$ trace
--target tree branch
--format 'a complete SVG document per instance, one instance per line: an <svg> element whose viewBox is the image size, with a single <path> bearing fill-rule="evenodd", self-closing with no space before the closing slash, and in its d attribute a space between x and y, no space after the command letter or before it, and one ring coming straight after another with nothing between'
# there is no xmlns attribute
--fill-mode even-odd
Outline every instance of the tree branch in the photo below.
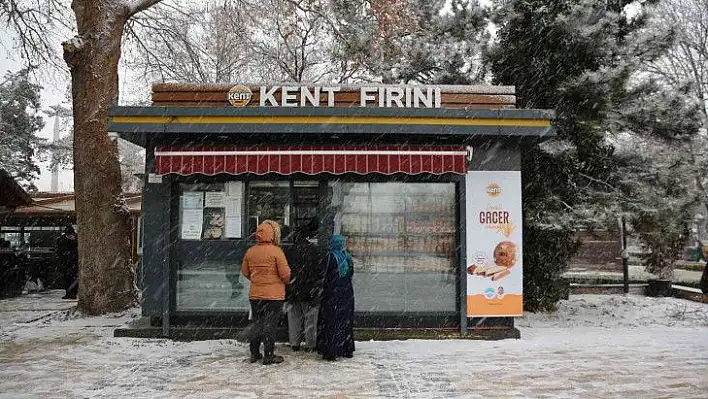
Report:
<svg viewBox="0 0 708 399"><path fill-rule="evenodd" d="M128 8L128 18L136 14L146 10L155 5L163 1L164 0L134 0L129 3Z"/></svg>

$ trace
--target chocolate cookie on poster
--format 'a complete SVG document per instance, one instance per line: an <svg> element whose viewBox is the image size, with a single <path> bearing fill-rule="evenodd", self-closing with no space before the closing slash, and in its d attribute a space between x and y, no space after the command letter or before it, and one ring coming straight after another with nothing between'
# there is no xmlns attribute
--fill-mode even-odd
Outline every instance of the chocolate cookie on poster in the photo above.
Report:
<svg viewBox="0 0 708 399"><path fill-rule="evenodd" d="M516 245L509 241L502 241L495 247L493 255L495 264L499 266L503 266L509 268L513 267L516 263L517 255Z"/></svg>

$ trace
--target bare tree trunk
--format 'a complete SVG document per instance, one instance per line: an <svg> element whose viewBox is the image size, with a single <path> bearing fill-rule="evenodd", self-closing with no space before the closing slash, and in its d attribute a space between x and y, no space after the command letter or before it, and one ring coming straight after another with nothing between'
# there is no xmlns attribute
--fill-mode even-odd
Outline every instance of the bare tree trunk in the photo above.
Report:
<svg viewBox="0 0 708 399"><path fill-rule="evenodd" d="M130 230L128 212L122 201L120 170L117 145L107 137L108 107L118 99L118 63L121 52L121 38L128 15L128 7L121 1L74 0L72 4L78 27L78 36L64 44L64 58L71 70L74 125L74 181L78 229L80 275L79 292L79 309L89 314L99 314L123 310L135 304L134 273L130 257Z"/></svg>

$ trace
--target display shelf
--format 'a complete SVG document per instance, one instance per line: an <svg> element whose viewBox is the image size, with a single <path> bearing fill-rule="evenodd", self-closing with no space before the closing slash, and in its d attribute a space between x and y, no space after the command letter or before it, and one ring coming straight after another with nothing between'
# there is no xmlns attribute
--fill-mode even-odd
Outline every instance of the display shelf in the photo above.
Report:
<svg viewBox="0 0 708 399"><path fill-rule="evenodd" d="M379 237L424 237L433 235L436 236L450 236L455 235L455 232L432 232L410 233L381 233L359 232L358 233L352 232L342 232L341 234L346 237L348 236L359 237L370 237L374 238Z"/></svg>
<svg viewBox="0 0 708 399"><path fill-rule="evenodd" d="M347 193L342 195L344 198L349 197L370 197L387 198L414 197L426 197L430 198L436 196L429 193L389 193L385 194L377 193Z"/></svg>
<svg viewBox="0 0 708 399"><path fill-rule="evenodd" d="M421 211L395 212L354 212L349 211L340 213L343 215L368 216L388 216L395 217L399 216L414 217L419 215L422 216L433 216L441 218L454 218L455 215L451 213L444 213L429 211L419 212Z"/></svg>
<svg viewBox="0 0 708 399"><path fill-rule="evenodd" d="M432 252L425 252L421 251L411 252L398 252L376 251L367 252L365 251L352 251L353 257L413 257L426 256L431 257L448 259L452 258L453 254L447 254Z"/></svg>

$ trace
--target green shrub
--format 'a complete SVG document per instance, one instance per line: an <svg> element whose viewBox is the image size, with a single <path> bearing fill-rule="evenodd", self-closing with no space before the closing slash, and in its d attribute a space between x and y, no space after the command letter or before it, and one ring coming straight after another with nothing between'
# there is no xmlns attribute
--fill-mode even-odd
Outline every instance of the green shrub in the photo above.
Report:
<svg viewBox="0 0 708 399"><path fill-rule="evenodd" d="M554 310L556 302L564 296L565 290L563 280L561 276L568 266L568 261L578 248L579 242L575 240L573 231L568 229L540 227L531 224L524 226L524 261L523 268L524 309L533 312Z"/></svg>

